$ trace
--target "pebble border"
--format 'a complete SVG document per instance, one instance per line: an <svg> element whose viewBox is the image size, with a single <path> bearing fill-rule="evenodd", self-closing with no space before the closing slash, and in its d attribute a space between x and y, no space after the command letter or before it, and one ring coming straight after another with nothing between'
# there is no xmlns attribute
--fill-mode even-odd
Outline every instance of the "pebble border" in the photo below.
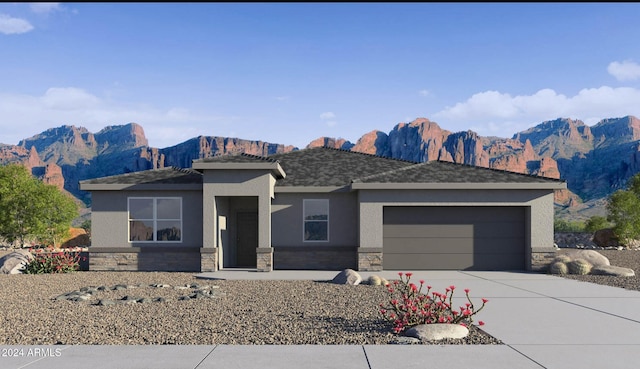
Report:
<svg viewBox="0 0 640 369"><path fill-rule="evenodd" d="M106 291L120 291L124 290L148 287L155 288L172 288L176 290L182 290L188 293L178 297L177 300L182 301L186 301L196 299L208 298L209 299L221 297L225 293L218 290L219 286L215 285L207 285L189 284L182 286L173 286L166 284L134 285L117 284L111 287L101 286L96 287L92 286L85 287L54 297L53 300L58 301L64 301L81 302L90 300L95 293ZM145 297L135 297L127 295L118 300L104 299L99 299L97 303L92 304L98 306L107 306L121 304L129 304L159 302L164 302L167 300L162 297L155 297L151 298Z"/></svg>

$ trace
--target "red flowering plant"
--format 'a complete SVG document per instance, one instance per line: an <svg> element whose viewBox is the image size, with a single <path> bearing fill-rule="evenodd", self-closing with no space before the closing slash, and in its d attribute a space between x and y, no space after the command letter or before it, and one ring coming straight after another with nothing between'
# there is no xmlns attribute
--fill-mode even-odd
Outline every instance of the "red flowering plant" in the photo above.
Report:
<svg viewBox="0 0 640 369"><path fill-rule="evenodd" d="M33 254L33 259L27 263L23 270L24 274L39 274L64 273L73 272L79 270L79 264L81 257L79 252L73 252L65 250L56 250L53 246L49 246L44 249L40 248L30 248L29 251Z"/></svg>
<svg viewBox="0 0 640 369"><path fill-rule="evenodd" d="M394 333L398 334L410 327L421 324L432 324L441 323L460 324L466 326L473 324L473 317L483 309L488 300L483 297L481 306L477 309L471 300L468 289L464 290L468 302L456 309L452 305L453 294L456 287L452 285L446 288L445 293L431 292L432 286L426 285L426 292L422 292L425 281L419 280L419 286L410 281L412 274L399 272L400 279L386 285L389 296L388 304L380 304L380 314L388 321L392 323ZM478 325L484 325L484 321L478 321Z"/></svg>

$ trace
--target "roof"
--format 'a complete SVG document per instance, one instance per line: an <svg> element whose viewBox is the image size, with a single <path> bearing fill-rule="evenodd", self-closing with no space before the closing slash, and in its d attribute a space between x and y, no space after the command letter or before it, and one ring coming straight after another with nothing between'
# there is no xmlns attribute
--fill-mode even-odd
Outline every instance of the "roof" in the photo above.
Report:
<svg viewBox="0 0 640 369"><path fill-rule="evenodd" d="M165 167L167 168L154 169L104 177L80 181L81 188L84 190L101 189L106 185L120 186L147 185L202 185L202 174L194 170L174 167Z"/></svg>
<svg viewBox="0 0 640 369"><path fill-rule="evenodd" d="M562 180L495 169L459 164L443 161L430 161L404 168L357 179L353 182L368 183L422 183L426 182L433 183L536 183L562 182Z"/></svg>
<svg viewBox="0 0 640 369"><path fill-rule="evenodd" d="M481 167L438 161L432 161L421 163L326 147L318 147L271 155L267 157L246 154L226 155L194 160L194 168L199 170L214 169L270 169L277 180L276 187L293 190L297 187L350 187L355 189L376 188L495 188L502 186L506 188L550 188L557 189L566 188L566 182L562 180ZM81 181L82 189L106 189L105 184L114 188L117 185L123 188L132 185L178 185L183 184L202 185L202 174L195 170L170 167Z"/></svg>
<svg viewBox="0 0 640 369"><path fill-rule="evenodd" d="M317 147L286 153L270 155L269 158L278 160L287 175L286 178L277 181L275 186L348 186L353 179L408 167L418 163L414 162L339 149L324 147Z"/></svg>

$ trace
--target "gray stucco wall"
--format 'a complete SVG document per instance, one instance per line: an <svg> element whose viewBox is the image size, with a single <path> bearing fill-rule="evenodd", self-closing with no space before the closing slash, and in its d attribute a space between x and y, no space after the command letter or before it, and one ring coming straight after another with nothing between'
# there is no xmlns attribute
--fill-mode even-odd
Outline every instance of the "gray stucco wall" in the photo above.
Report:
<svg viewBox="0 0 640 369"><path fill-rule="evenodd" d="M157 246L181 248L179 247L202 247L202 196L200 191L92 191L92 242L91 247L112 248L152 247ZM128 241L128 197L182 197L182 242L168 243L137 243Z"/></svg>
<svg viewBox="0 0 640 369"><path fill-rule="evenodd" d="M216 197L235 196L256 196L258 200L258 248L270 248L271 224L271 197L274 181L270 171L264 170L203 170L203 193L202 197L203 203L202 223L209 226L204 227L202 236L204 248L212 248L218 246L217 231L218 215L216 209Z"/></svg>
<svg viewBox="0 0 640 369"><path fill-rule="evenodd" d="M553 246L553 219L554 215L553 202L553 190L415 190L396 191L392 190L359 190L360 208L360 247L367 248L383 248L383 206L405 206L409 205L422 206L523 206L527 207L525 219L529 223L525 226L527 254L538 251L544 251Z"/></svg>
<svg viewBox="0 0 640 369"><path fill-rule="evenodd" d="M330 193L277 193L272 203L272 247L308 246L321 247L323 246L350 247L358 246L358 212L357 195L353 192L334 192ZM303 241L303 199L329 199L329 241Z"/></svg>

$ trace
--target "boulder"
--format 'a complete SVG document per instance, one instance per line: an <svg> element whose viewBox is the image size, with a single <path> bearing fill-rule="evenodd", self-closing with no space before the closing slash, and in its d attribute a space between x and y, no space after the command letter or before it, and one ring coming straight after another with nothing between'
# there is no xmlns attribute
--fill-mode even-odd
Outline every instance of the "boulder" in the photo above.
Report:
<svg viewBox="0 0 640 369"><path fill-rule="evenodd" d="M382 284L382 281L380 277L376 275L373 275L368 278L367 283L368 285L372 285L377 286Z"/></svg>
<svg viewBox="0 0 640 369"><path fill-rule="evenodd" d="M615 247L620 246L616 236L611 228L605 228L607 229L602 229L595 232L593 237L593 241L597 246L602 247Z"/></svg>
<svg viewBox="0 0 640 369"><path fill-rule="evenodd" d="M359 285L362 281L362 277L355 271L351 269L345 269L333 278L332 283L337 284Z"/></svg>
<svg viewBox="0 0 640 369"><path fill-rule="evenodd" d="M33 259L33 255L27 250L22 249L18 249L0 258L0 274L18 274L22 273L22 269Z"/></svg>
<svg viewBox="0 0 640 369"><path fill-rule="evenodd" d="M562 253L567 256L572 260L582 259L590 263L593 267L599 266L603 266L610 265L610 261L606 257L594 250L590 250L573 249Z"/></svg>
<svg viewBox="0 0 640 369"><path fill-rule="evenodd" d="M591 274L596 275L607 275L612 276L631 277L635 276L634 270L627 268L622 267L607 265L609 266L598 266L591 269Z"/></svg>
<svg viewBox="0 0 640 369"><path fill-rule="evenodd" d="M439 324L425 324L417 325L409 329L405 333L406 336L411 337L418 338L423 341L429 341L447 339L459 339L464 338L470 333L467 327L458 324L437 323Z"/></svg>

